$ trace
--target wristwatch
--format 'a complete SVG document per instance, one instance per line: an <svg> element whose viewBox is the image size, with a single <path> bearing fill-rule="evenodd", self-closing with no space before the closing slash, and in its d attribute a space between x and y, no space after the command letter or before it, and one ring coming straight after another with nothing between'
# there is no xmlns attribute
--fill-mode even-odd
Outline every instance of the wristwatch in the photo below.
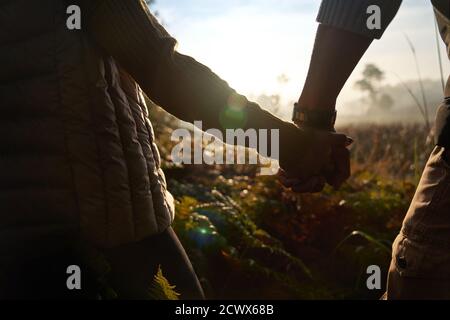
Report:
<svg viewBox="0 0 450 320"><path fill-rule="evenodd" d="M337 116L337 111L334 109L329 110L327 109L308 109L301 106L297 103L294 104L293 118L292 121L300 127L312 128L317 129L329 131L334 131L334 128Z"/></svg>

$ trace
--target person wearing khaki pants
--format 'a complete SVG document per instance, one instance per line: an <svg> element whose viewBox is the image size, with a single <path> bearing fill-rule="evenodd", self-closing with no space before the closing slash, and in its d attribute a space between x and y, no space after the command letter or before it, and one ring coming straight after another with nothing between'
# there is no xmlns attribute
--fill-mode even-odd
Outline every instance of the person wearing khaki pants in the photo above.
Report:
<svg viewBox="0 0 450 320"><path fill-rule="evenodd" d="M437 146L433 151L428 161L417 190L403 224L402 230L395 240L393 246L392 260L389 272L386 299L450 299L450 168L450 152L444 148Z"/></svg>
<svg viewBox="0 0 450 320"><path fill-rule="evenodd" d="M436 146L430 157L399 234L393 245L392 261L389 272L387 290L384 299L450 299L450 98L446 98L438 110L435 127ZM307 79L300 98L294 109L294 122L301 127L334 131L333 123L336 117L336 99L348 78L374 39L379 39L395 16L401 4L402 0L347 0L343 1L333 0L323 0L320 9L318 17L319 26ZM450 5L448 1L432 1L441 36L449 50L450 40ZM382 20L381 29L368 29L366 18L369 7L375 5L379 7ZM335 168L345 168L342 164L348 162L348 153L334 152ZM348 177L348 170L341 170L342 176L333 184L338 186ZM450 78L444 93L444 97L450 97ZM303 182L299 180L294 187L300 190Z"/></svg>

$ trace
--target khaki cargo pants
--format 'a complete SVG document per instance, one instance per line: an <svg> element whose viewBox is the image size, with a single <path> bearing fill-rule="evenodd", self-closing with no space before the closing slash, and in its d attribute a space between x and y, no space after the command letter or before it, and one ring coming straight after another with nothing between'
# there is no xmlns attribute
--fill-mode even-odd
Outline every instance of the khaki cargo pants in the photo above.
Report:
<svg viewBox="0 0 450 320"><path fill-rule="evenodd" d="M415 195L405 219L400 233L394 242L392 258L388 279L387 290L384 298L391 299L450 299L450 155L450 151L437 146L432 153L427 164ZM447 47L448 55L450 60L450 21L447 16L435 9L437 22L443 39ZM440 108L449 107L450 99L450 77L445 90L446 101Z"/></svg>
<svg viewBox="0 0 450 320"><path fill-rule="evenodd" d="M388 277L387 292L384 298L389 300L394 299L450 299L450 156L450 151L437 146L432 153L428 161L417 190L404 221L401 232L394 241L392 259Z"/></svg>

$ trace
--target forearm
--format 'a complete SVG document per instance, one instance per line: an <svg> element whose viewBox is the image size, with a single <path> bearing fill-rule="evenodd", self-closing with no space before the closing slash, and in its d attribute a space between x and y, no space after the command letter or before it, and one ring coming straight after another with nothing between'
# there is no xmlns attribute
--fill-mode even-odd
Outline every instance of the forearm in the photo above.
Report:
<svg viewBox="0 0 450 320"><path fill-rule="evenodd" d="M307 79L298 104L304 108L334 108L336 100L345 83L373 40L381 37L395 16L401 4L402 0L322 0L317 20L320 24L318 30L315 44ZM370 14L368 8L374 5L380 9L380 28L368 28L367 24Z"/></svg>
<svg viewBox="0 0 450 320"><path fill-rule="evenodd" d="M374 39L368 37L344 30L320 24L318 29L312 56L307 78L299 100L299 105L308 108L327 108L331 109L335 107L336 100L347 80L362 57Z"/></svg>
<svg viewBox="0 0 450 320"><path fill-rule="evenodd" d="M147 95L156 103L180 119L188 122L203 121L203 129L215 128L224 131L228 128L257 129L279 129L282 142L288 136L292 134L293 129L292 125L279 119L235 92L226 82L221 79L208 68L192 58L176 52L175 48L176 42L155 19L141 1L137 0L130 1L114 0L83 0L89 33L97 43L119 62L124 69L137 81Z"/></svg>
<svg viewBox="0 0 450 320"><path fill-rule="evenodd" d="M203 129L216 128L220 130L241 128L245 130L252 128L257 130L262 129L281 129L287 124L256 104L248 101L245 96L239 94L224 81L208 68L190 57L174 52L169 66L163 68L164 74L153 83L147 84L145 80L141 81L144 89L155 102L180 119L190 122L203 121Z"/></svg>

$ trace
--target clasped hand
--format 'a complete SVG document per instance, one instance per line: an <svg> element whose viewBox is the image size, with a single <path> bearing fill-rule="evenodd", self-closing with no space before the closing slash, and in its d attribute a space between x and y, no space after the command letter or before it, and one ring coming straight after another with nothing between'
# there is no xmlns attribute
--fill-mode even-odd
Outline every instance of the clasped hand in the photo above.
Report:
<svg viewBox="0 0 450 320"><path fill-rule="evenodd" d="M280 148L280 169L278 173L279 180L284 186L292 189L293 191L301 193L313 193L322 191L327 183L337 189L350 177L350 153L348 147L353 143L352 139L343 134L338 133L321 131L310 129L300 129L293 125L292 127L285 131Z"/></svg>

